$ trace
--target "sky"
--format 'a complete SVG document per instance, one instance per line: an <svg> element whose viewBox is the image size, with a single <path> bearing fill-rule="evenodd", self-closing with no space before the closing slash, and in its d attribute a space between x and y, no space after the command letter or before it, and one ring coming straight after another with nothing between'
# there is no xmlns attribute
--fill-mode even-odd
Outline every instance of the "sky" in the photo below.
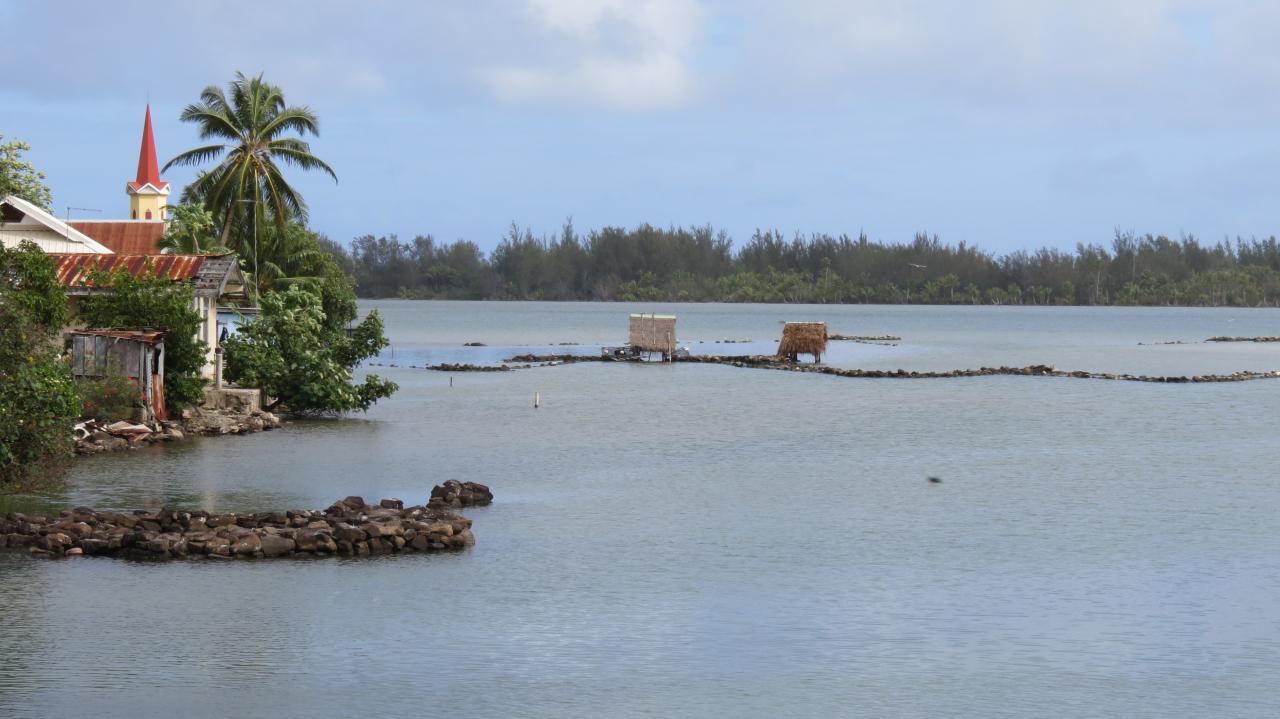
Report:
<svg viewBox="0 0 1280 719"><path fill-rule="evenodd" d="M908 241L921 230L995 252L1109 242L1117 229L1215 240L1280 232L1280 4L1238 0L896 0L471 0L467 2L228 2L193 4L1 0L0 134L32 145L27 158L47 173L58 215L85 218L127 217L125 185L135 172L144 106L150 101L161 162L199 143L195 127L177 118L205 87L257 72L321 118L312 151L333 166L340 181L293 171L289 176L310 204L312 228L342 242L363 234L469 239L490 250L513 223L552 236L569 217L580 231L609 225L714 226L743 242L756 228L869 236L883 242ZM181 167L164 173L177 195L195 171Z"/></svg>

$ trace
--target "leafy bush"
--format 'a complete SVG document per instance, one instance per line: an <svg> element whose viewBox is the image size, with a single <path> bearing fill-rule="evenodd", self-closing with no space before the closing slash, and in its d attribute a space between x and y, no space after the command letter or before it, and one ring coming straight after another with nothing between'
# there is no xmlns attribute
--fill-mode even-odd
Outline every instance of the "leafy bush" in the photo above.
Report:
<svg viewBox="0 0 1280 719"><path fill-rule="evenodd" d="M81 404L80 418L84 420L95 419L105 421L124 419L132 419L141 405L141 394L137 385L131 380L122 376L108 376L99 378L76 378L75 385Z"/></svg>
<svg viewBox="0 0 1280 719"><path fill-rule="evenodd" d="M396 384L371 374L360 384L352 384L353 369L362 360L375 355L387 345L380 317L374 311L354 329L348 338L344 332L327 328L321 297L295 285L282 292L267 293L262 300L262 314L241 326L238 333L223 343L226 362L225 377L242 385L261 389L265 396L274 398L267 408L283 405L294 413L337 413L367 409L380 398L388 397L398 388Z"/></svg>
<svg viewBox="0 0 1280 719"><path fill-rule="evenodd" d="M72 445L71 424L80 411L79 402L67 366L56 357L52 339L61 328L67 305L65 290L57 283L53 261L31 243L25 243L17 249L0 248L0 486L26 483L53 472L70 456Z"/></svg>

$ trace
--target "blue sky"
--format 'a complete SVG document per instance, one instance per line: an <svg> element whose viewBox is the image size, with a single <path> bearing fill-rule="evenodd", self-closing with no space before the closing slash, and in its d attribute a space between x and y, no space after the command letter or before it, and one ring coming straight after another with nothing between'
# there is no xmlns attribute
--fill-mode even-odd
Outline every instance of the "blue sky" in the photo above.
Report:
<svg viewBox="0 0 1280 719"><path fill-rule="evenodd" d="M995 251L1109 241L1115 229L1203 237L1269 235L1280 229L1280 93L1280 5L1232 0L925 1L481 0L466 3L326 2L221 3L150 10L155 4L0 0L1 134L31 143L30 159L47 172L59 216L67 206L102 209L102 214L72 210L72 217L123 217L128 207L123 184L133 176L144 103L151 101L161 161L197 143L196 131L176 118L205 85L227 82L240 69L283 86L289 103L311 105L322 121L312 149L335 168L340 180L294 175L311 207L313 227L342 242L364 233L472 239L489 250L512 222L552 235L570 215L580 230L609 225L715 225L741 241L757 227L806 232L865 232L875 240L904 241L921 230ZM176 190L192 177L184 170L165 173Z"/></svg>

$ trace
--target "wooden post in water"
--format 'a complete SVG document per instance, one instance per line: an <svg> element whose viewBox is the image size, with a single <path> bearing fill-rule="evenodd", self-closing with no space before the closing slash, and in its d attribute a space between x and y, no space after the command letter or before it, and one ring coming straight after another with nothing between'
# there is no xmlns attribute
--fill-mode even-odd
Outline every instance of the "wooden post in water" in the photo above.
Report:
<svg viewBox="0 0 1280 719"><path fill-rule="evenodd" d="M540 396L538 392L535 393L533 404L534 409L539 408L540 400Z"/></svg>

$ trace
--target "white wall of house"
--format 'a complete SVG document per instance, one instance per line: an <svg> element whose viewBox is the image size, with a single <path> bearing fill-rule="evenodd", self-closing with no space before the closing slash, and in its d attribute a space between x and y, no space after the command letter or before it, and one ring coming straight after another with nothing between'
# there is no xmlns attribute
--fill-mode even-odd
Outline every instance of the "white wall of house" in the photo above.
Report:
<svg viewBox="0 0 1280 719"><path fill-rule="evenodd" d="M216 369L216 350L219 346L216 299L212 297L198 297L194 297L193 308L201 315L202 321L197 337L208 345L204 366L201 372L202 376L210 380L215 379Z"/></svg>
<svg viewBox="0 0 1280 719"><path fill-rule="evenodd" d="M35 205L22 199L11 196L0 198L0 203L22 215L20 219L0 222L0 244L7 248L14 248L24 241L34 242L42 251L51 254L77 253L112 254L110 249L97 242Z"/></svg>

